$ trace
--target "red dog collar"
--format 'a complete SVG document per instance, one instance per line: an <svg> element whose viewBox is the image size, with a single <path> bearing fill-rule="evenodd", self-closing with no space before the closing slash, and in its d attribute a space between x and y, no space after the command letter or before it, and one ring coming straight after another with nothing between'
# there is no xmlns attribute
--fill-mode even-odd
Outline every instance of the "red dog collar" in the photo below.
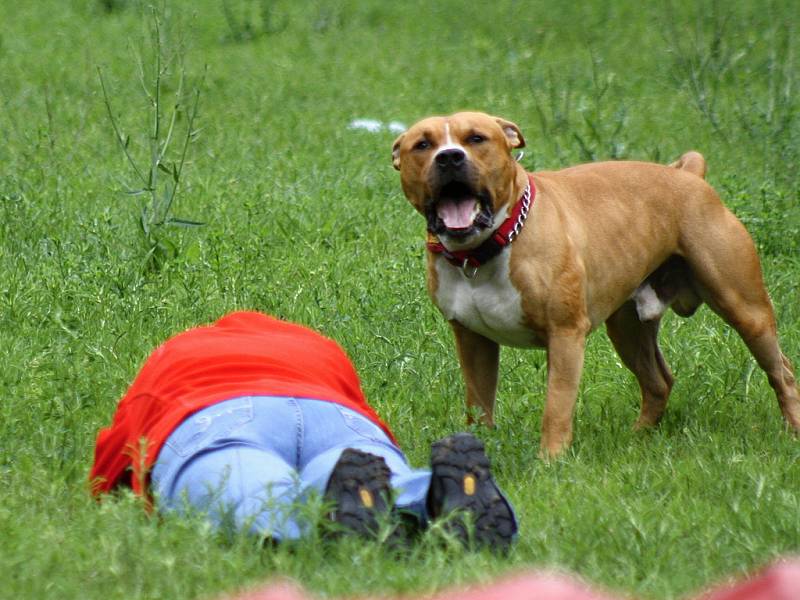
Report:
<svg viewBox="0 0 800 600"><path fill-rule="evenodd" d="M474 277L478 268L496 256L518 236L529 213L530 208L535 200L536 190L532 176L528 175L529 182L521 197L514 206L511 213L489 238L476 248L462 251L449 251L440 241L427 241L427 249L436 254L441 254L453 265L461 268L466 276L470 278ZM468 272L468 267L473 268Z"/></svg>

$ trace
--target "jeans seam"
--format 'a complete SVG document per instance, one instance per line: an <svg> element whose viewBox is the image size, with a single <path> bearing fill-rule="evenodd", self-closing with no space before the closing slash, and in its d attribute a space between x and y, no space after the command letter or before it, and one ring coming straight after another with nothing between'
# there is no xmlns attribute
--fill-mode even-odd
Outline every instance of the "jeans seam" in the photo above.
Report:
<svg viewBox="0 0 800 600"><path fill-rule="evenodd" d="M304 431L304 423L303 414L300 408L299 404L295 398L289 398L288 400L294 409L296 417L296 435L297 441L296 445L295 466L299 466L303 455Z"/></svg>

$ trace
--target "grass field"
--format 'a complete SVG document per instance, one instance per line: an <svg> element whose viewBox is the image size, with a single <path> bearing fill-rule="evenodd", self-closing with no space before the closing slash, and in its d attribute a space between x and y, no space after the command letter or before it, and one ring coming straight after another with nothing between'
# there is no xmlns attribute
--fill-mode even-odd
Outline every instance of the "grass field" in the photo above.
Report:
<svg viewBox="0 0 800 600"><path fill-rule="evenodd" d="M576 417L576 443L564 458L546 466L537 457L545 377L544 352L503 350L496 430L474 429L486 441L499 480L517 507L522 527L518 544L507 558L443 547L434 531L405 556L397 557L375 544L306 542L263 551L247 538L221 540L198 521L149 519L131 496L97 506L85 486L96 436L149 351L169 335L237 308L253 308L313 326L341 342L357 365L368 398L393 427L414 464L426 463L430 441L464 427L463 388L448 327L424 294L424 222L404 200L389 157L393 133L347 129L356 117L410 123L423 116L467 108L495 113L519 123L529 144L523 162L531 171L613 157L669 162L691 147L707 156L710 181L747 226L759 247L786 354L800 366L800 149L797 2L678 2L452 2L184 0L158 7L163 57L175 57L162 81L163 140L181 71L187 78L159 191L180 180L169 217L206 223L199 227L160 225L158 214L145 213L149 236L139 226L149 196L125 193L142 187L115 137L101 87L133 159L147 170L154 113L146 98L155 50L152 11L135 0L0 2L0 512L0 598L207 598L284 574L325 598L359 593L428 592L534 566L565 569L601 586L655 599L675 598L800 550L800 445L785 429L772 391L736 334L704 307L690 320L666 317L661 344L677 378L670 405L661 428L644 436L630 431L638 410L638 389L601 331L590 338ZM179 162L196 87L200 92L197 116L181 174L171 168Z"/></svg>

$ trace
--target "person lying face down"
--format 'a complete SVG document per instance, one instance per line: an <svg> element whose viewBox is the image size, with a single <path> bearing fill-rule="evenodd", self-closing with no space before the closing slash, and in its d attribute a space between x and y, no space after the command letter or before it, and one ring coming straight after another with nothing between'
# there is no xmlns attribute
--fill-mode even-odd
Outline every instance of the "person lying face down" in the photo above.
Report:
<svg viewBox="0 0 800 600"><path fill-rule="evenodd" d="M205 512L216 526L232 522L236 527L276 541L301 538L310 527L296 511L314 489L333 505L329 517L348 531L363 535L375 534L381 514L393 510L412 517L415 527L424 528L433 519L451 515L446 526L464 541L500 550L507 549L518 529L512 507L494 482L482 442L469 433L454 434L432 444L430 469L411 469L391 430L368 404L353 366L340 345L308 328L256 312L234 312L210 325L190 329L169 339L151 354L118 406L111 425L99 431L90 479L92 494L99 498L122 485L149 499L160 512L182 511L188 507ZM474 523L471 539L466 521Z"/></svg>

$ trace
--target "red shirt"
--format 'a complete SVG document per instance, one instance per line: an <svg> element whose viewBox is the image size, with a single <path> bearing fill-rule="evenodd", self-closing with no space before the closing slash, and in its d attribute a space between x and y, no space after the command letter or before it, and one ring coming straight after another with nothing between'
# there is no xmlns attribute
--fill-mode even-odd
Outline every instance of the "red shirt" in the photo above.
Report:
<svg viewBox="0 0 800 600"><path fill-rule="evenodd" d="M310 398L337 403L360 413L381 427L394 442L394 435L367 403L357 375L347 356L338 344L306 327L286 322L255 312L235 312L222 318L212 325L191 329L168 340L153 352L120 402L111 425L99 432L90 477L92 493L96 495L107 492L119 484L130 485L139 495L145 492L148 473L168 436L189 415L214 403L233 398L252 395Z"/></svg>

